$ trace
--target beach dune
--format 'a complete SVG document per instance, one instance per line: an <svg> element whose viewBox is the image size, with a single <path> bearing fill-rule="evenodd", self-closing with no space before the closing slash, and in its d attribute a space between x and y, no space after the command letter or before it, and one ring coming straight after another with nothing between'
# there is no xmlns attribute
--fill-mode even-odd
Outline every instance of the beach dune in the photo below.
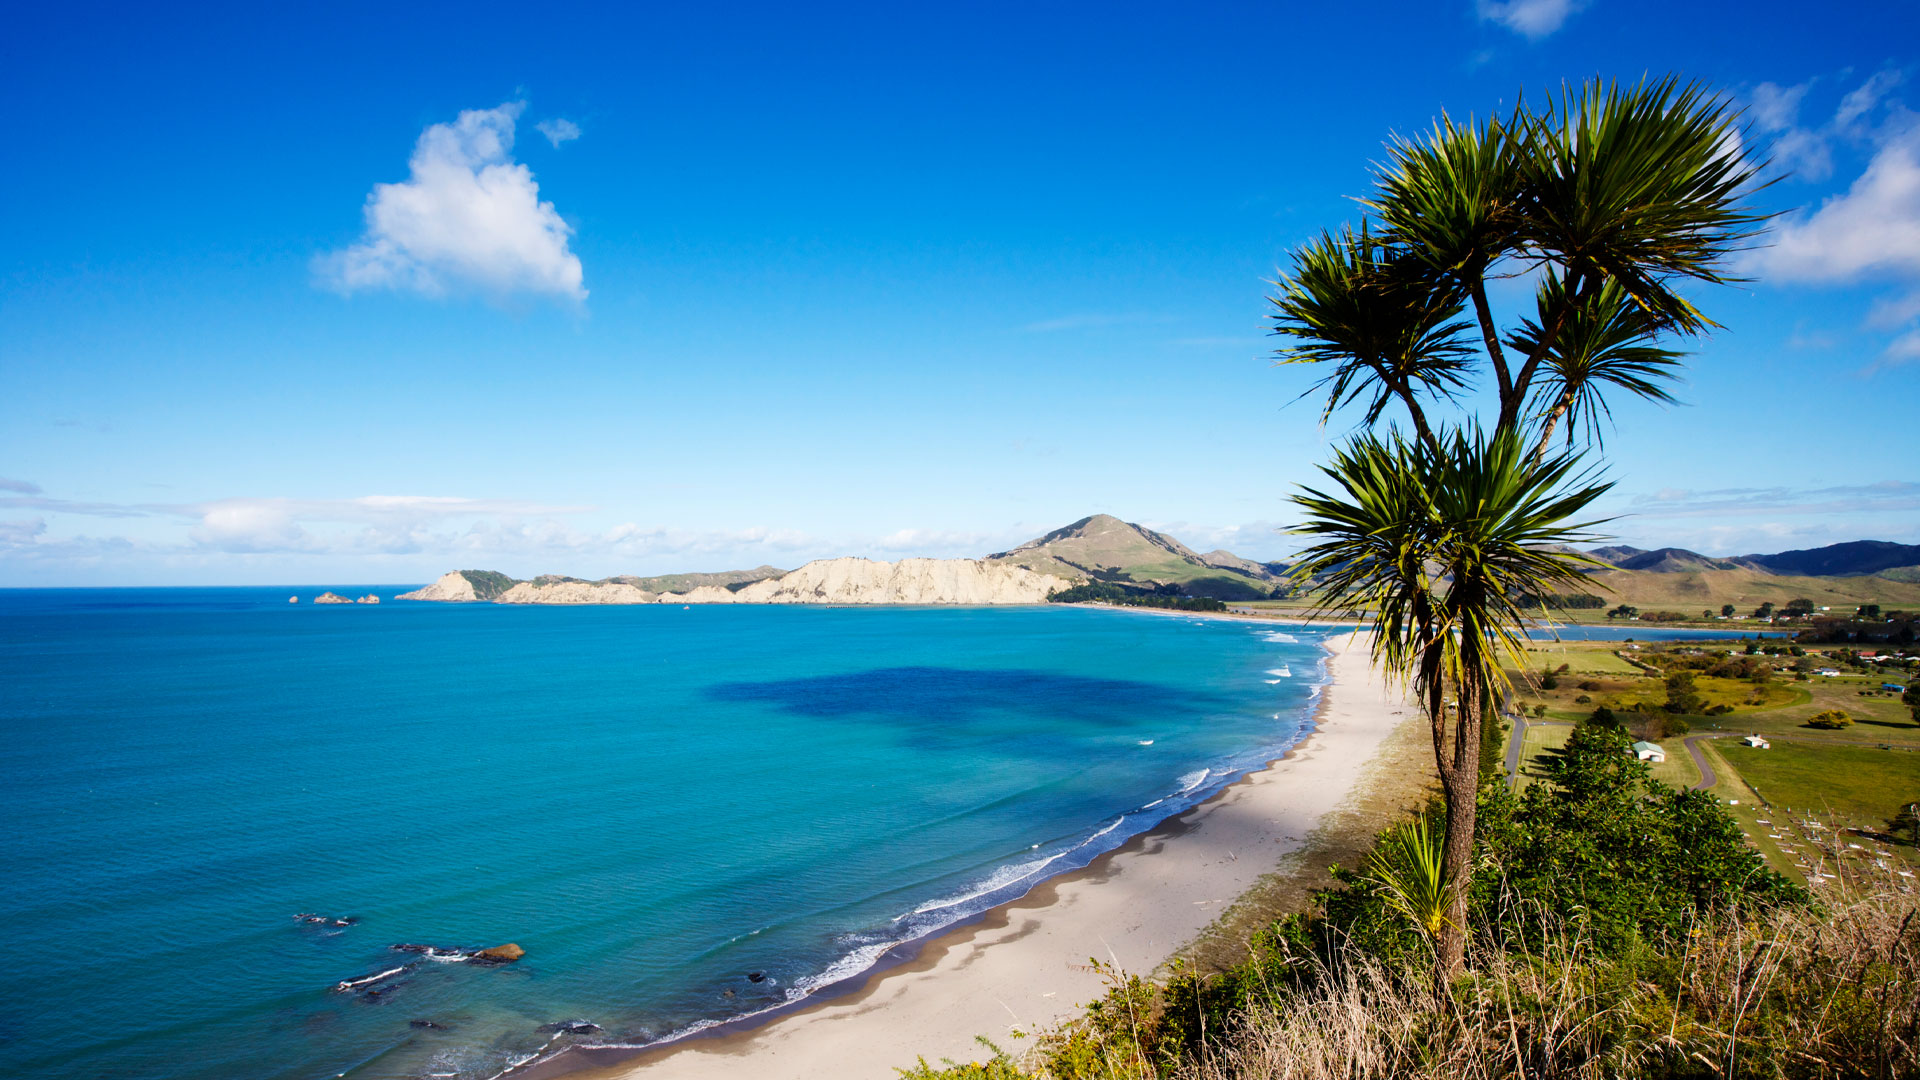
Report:
<svg viewBox="0 0 1920 1080"><path fill-rule="evenodd" d="M813 1002L747 1030L684 1040L585 1075L612 1078L715 1078L889 1080L918 1059L968 1061L987 1056L979 1035L1016 1054L1025 1044L1014 1032L1034 1032L1070 1017L1107 988L1092 959L1135 973L1150 973L1203 932L1223 910L1305 840L1325 815L1349 798L1386 737L1414 711L1371 670L1366 635L1350 633L1329 642L1331 675L1314 731L1287 756L1086 867L1043 884L1031 893L931 940L911 960L871 976L855 989Z"/></svg>

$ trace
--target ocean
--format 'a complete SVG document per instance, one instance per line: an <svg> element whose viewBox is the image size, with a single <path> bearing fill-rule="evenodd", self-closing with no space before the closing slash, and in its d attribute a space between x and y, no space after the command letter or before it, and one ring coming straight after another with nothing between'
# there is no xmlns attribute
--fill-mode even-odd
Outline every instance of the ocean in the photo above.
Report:
<svg viewBox="0 0 1920 1080"><path fill-rule="evenodd" d="M319 588L0 590L0 784L6 803L0 919L15 983L0 1005L0 1049L11 1077L290 1078L485 1077L570 1044L637 1045L773 1008L857 974L887 954L1087 862L1282 753L1308 730L1326 631L1077 608L539 607L394 603L398 586L335 587L387 598L382 605L313 606ZM476 964L471 950L511 943L526 951L515 964Z"/></svg>

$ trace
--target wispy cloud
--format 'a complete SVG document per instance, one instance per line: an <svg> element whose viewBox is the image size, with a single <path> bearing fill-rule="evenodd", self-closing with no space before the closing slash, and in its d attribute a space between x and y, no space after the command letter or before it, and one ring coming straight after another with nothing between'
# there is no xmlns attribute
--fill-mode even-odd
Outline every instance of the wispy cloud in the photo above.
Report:
<svg viewBox="0 0 1920 1080"><path fill-rule="evenodd" d="M564 118L552 118L538 122L535 126L538 132L547 138L554 148L558 148L562 143L578 139L582 133L580 127L572 121Z"/></svg>
<svg viewBox="0 0 1920 1080"><path fill-rule="evenodd" d="M25 495L38 495L42 493L42 489L36 484L30 482L5 478L0 478L0 490Z"/></svg>
<svg viewBox="0 0 1920 1080"><path fill-rule="evenodd" d="M1586 6L1586 0L1478 0L1477 9L1480 20L1497 23L1532 40L1543 38L1560 29L1568 19Z"/></svg>
<svg viewBox="0 0 1920 1080"><path fill-rule="evenodd" d="M1843 485L1820 488L1765 487L1706 490L1666 489L1626 496L1629 511L1663 517L1691 517L1769 514L1788 510L1797 515L1823 515L1853 513L1904 513L1920 509L1920 483L1890 480L1871 484Z"/></svg>
<svg viewBox="0 0 1920 1080"><path fill-rule="evenodd" d="M573 230L549 202L542 201L531 170L512 159L515 123L525 104L514 102L491 109L463 111L454 122L430 125L420 136L409 164L409 180L375 185L365 204L365 235L350 248L319 257L314 266L321 281L344 292L378 289L408 290L434 295L465 288L496 295L526 292L585 300L582 264L568 247Z"/></svg>

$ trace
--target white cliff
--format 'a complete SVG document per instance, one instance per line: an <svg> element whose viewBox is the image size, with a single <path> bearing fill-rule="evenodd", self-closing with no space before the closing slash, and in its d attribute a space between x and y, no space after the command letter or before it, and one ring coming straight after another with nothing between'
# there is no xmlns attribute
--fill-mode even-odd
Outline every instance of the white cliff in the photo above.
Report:
<svg viewBox="0 0 1920 1080"><path fill-rule="evenodd" d="M1019 567L986 563L979 560L910 558L891 563L848 557L811 562L779 578L755 582L736 591L711 587L661 597L662 602L705 603L823 604L953 604L986 605L1044 603L1051 590L1069 588L1074 582Z"/></svg>
<svg viewBox="0 0 1920 1080"><path fill-rule="evenodd" d="M851 557L813 561L793 571L736 588L705 584L682 593L656 593L627 582L607 580L595 582L553 577L518 582L494 572L479 573L481 589L467 571L450 572L430 586L398 596L400 600L570 605L607 604L705 604L992 605L1044 603L1051 592L1077 584L1076 580L998 561L910 558L891 563Z"/></svg>
<svg viewBox="0 0 1920 1080"><path fill-rule="evenodd" d="M494 602L505 604L643 604L656 602L657 595L626 583L608 582L561 581L549 583L520 582L499 595Z"/></svg>
<svg viewBox="0 0 1920 1080"><path fill-rule="evenodd" d="M446 602L474 602L480 599L476 593L472 583L461 571L453 571L443 575L434 583L417 590L401 594L395 599Z"/></svg>

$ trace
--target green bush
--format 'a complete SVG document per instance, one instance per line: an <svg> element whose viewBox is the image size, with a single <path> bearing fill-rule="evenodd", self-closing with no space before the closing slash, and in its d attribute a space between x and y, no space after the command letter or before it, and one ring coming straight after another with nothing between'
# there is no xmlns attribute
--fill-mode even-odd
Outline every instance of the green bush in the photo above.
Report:
<svg viewBox="0 0 1920 1080"><path fill-rule="evenodd" d="M1807 721L1805 726L1825 730L1841 730L1851 725L1853 721L1847 713L1841 710L1834 709L1821 712L1815 715Z"/></svg>

